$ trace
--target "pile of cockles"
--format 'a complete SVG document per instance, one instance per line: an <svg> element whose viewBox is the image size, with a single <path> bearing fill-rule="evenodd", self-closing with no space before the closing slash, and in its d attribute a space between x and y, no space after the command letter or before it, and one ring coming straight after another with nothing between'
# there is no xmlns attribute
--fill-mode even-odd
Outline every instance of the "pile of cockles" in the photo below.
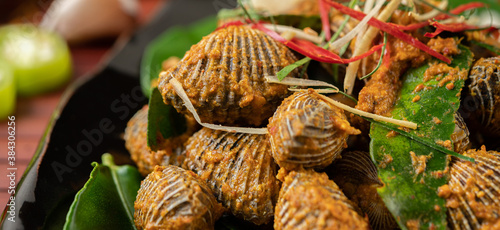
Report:
<svg viewBox="0 0 500 230"><path fill-rule="evenodd" d="M301 86L296 87L268 81L268 76L276 76L281 69L296 62L299 55L258 28L243 23L220 27L192 47L179 62L160 73L157 86L165 104L172 106L187 119L187 131L179 136L167 138L158 137L156 149L147 146L148 106L142 107L129 122L125 131L126 146L144 179L138 192L134 216L136 229L213 229L217 220L224 215L230 215L258 226L272 226L276 229L396 229L400 227L378 194L376 189L384 186L377 174L377 168L367 151L351 151L350 145L367 138L362 122L352 119L353 115L334 104L317 90ZM475 129L491 138L500 137L500 60L497 56L477 59L471 70L465 96L470 96L479 107L466 119L455 113L456 128L452 136L455 151L476 160L471 162L451 157L449 168L450 179L448 184L439 188L439 196L445 199L448 210L448 224L451 229L487 229L500 227L500 153L486 150L484 146L478 150L470 149L472 139L468 127L470 119L476 121ZM299 66L285 77L299 82L310 77Z"/></svg>

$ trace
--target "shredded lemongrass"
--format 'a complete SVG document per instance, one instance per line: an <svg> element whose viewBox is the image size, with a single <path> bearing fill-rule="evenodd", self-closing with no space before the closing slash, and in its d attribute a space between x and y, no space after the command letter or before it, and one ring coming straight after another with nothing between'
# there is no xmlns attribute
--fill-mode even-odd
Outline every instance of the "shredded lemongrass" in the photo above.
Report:
<svg viewBox="0 0 500 230"><path fill-rule="evenodd" d="M448 0L443 0L435 7L438 9L433 9L430 11L424 14L419 14L415 12L411 12L411 14L415 20L419 21L423 21L428 20L436 16L441 13L441 11L445 10L448 5ZM421 1L424 2L426 1Z"/></svg>
<svg viewBox="0 0 500 230"><path fill-rule="evenodd" d="M339 90L337 87L329 83L317 80L313 80L305 79L300 78L286 77L280 81L276 76L266 75L265 78L267 82L272 83L276 83L285 85L298 86L317 86L330 87Z"/></svg>
<svg viewBox="0 0 500 230"><path fill-rule="evenodd" d="M239 127L234 127L218 125L201 122L201 120L180 82L172 76L171 80L168 82L172 84L174 90L177 94L183 101L186 107L192 114L196 121L201 125L208 128L216 130L220 130L228 132L234 132L252 134L258 134L263 135L268 133L267 128L261 128Z"/></svg>
<svg viewBox="0 0 500 230"><path fill-rule="evenodd" d="M373 9L358 23L354 29L353 29L348 33L346 35L330 44L330 48L334 50L339 50L346 44L350 41L357 35L361 32L365 31L366 26L368 21L374 16L379 13L380 9L383 5L385 1L383 0L379 0Z"/></svg>
<svg viewBox="0 0 500 230"><path fill-rule="evenodd" d="M415 129L417 128L417 124L413 122L394 119L392 118L386 117L356 109L323 95L319 94L321 98L322 98L326 101L340 108L357 115L373 119L377 121L381 121L394 124L400 126Z"/></svg>
<svg viewBox="0 0 500 230"><path fill-rule="evenodd" d="M344 82L344 89L348 94L352 94L353 87L355 82L357 73L360 64L360 60L353 62L349 63L348 68L347 66ZM360 45L356 45L356 48L353 53L353 57L363 53L368 50L370 45L371 45L372 41L378 33L379 29L375 27L370 27L366 32L363 37L363 41L357 41ZM401 1L402 0L393 0L385 7L377 18L378 20L382 21L386 21L398 7Z"/></svg>
<svg viewBox="0 0 500 230"><path fill-rule="evenodd" d="M363 11L366 15L367 14L370 12L373 7L374 3L375 0L366 0L364 6Z"/></svg>
<svg viewBox="0 0 500 230"><path fill-rule="evenodd" d="M305 33L304 31L290 26L271 24L263 24L263 26L278 33L293 33L298 38L310 41L317 44L321 44L323 39L319 36L315 36L310 34Z"/></svg>
<svg viewBox="0 0 500 230"><path fill-rule="evenodd" d="M366 0L363 9L363 13L368 14L374 6L375 0ZM365 75L366 75L366 67L367 59L362 59L362 74ZM363 37L365 32L366 32L366 27L361 31L360 32L357 37L357 40L362 40L361 38Z"/></svg>
<svg viewBox="0 0 500 230"><path fill-rule="evenodd" d="M316 92L322 94L326 94L339 93L339 90L337 89L315 89ZM304 89L290 88L287 90L295 92L300 92L305 91Z"/></svg>

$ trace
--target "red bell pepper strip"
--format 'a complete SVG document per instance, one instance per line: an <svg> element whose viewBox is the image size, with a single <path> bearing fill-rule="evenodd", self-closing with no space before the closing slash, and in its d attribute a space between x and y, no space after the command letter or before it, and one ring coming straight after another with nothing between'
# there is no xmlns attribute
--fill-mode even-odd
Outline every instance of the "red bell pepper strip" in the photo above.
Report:
<svg viewBox="0 0 500 230"><path fill-rule="evenodd" d="M330 23L329 14L330 6L323 4L325 3L321 0L317 0L320 2L318 4L321 18L322 26L322 30L324 31L326 40L329 41L331 38Z"/></svg>
<svg viewBox="0 0 500 230"><path fill-rule="evenodd" d="M383 22L375 18L371 18L368 22L368 24L377 28L421 50L449 64L451 63L451 60L443 55L432 49L418 40L407 34L401 31L395 26L389 23ZM354 18L361 21L366 15L359 11L354 10L339 3L328 0L322 0L327 4L328 4L338 10L342 13L349 15Z"/></svg>
<svg viewBox="0 0 500 230"><path fill-rule="evenodd" d="M336 54L320 47L313 43L309 41L295 38L288 40L284 38L274 31L264 27L261 23L257 23L252 25L253 27L262 31L277 41L298 52L312 59L320 62L331 63L347 63L359 60L368 56L372 54L378 50L382 48L383 44L378 45L373 47L367 52L358 56L348 59L343 59Z"/></svg>

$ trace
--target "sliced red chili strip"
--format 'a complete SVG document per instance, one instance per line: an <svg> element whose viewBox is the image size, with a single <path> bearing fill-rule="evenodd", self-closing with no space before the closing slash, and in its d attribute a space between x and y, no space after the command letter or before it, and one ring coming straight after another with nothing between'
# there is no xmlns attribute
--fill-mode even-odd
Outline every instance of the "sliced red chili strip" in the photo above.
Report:
<svg viewBox="0 0 500 230"><path fill-rule="evenodd" d="M459 14L467 10L470 10L483 7L487 6L484 3L480 2L471 2L469 3L463 4L451 10L450 9L450 13L455 14ZM449 15L446 16L450 17Z"/></svg>
<svg viewBox="0 0 500 230"><path fill-rule="evenodd" d="M451 61L450 59L432 49L418 40L407 34L401 31L396 27L389 23L383 22L375 18L371 18L368 22L368 24L388 33L397 38L425 52L449 64ZM352 9L336 2L329 0L322 0L327 4L328 4L338 10L342 13L349 15L354 18L358 20L362 20L366 15L364 13Z"/></svg>
<svg viewBox="0 0 500 230"><path fill-rule="evenodd" d="M456 15L461 13L467 10L470 10L483 7L485 6L485 4L480 2L473 2L469 3L463 4L451 10L450 11L451 14L455 14ZM421 28L430 25L430 21L428 20L429 21L425 21L407 25L401 25L390 23L392 25L396 27L400 30L404 30L404 31L420 29ZM442 20L446 19L451 18L451 16L447 14L439 14L433 19L436 20Z"/></svg>
<svg viewBox="0 0 500 230"><path fill-rule="evenodd" d="M389 41L387 41L386 49L383 59L383 64L385 67L389 68L389 67L391 63L390 64L391 52L391 44L390 46Z"/></svg>
<svg viewBox="0 0 500 230"><path fill-rule="evenodd" d="M318 4L321 18L322 26L323 32L324 30L326 40L329 41L331 37L330 24L329 14L330 6L326 5L322 0L318 0L319 2Z"/></svg>
<svg viewBox="0 0 500 230"><path fill-rule="evenodd" d="M443 24L436 21L434 21L430 24L435 27L436 27L436 30L432 33L427 32L424 36L433 38L439 34L444 31L455 32L461 32L467 30L475 29L479 28L477 26L469 25L465 23L453 23Z"/></svg>
<svg viewBox="0 0 500 230"><path fill-rule="evenodd" d="M429 22L427 21L422 21L424 22L420 22L407 25L401 25L392 23L388 23L396 27L400 30L406 31L410 31L419 29L429 25Z"/></svg>
<svg viewBox="0 0 500 230"><path fill-rule="evenodd" d="M262 31L277 41L282 43L291 49L295 50L303 55L312 59L320 62L331 63L347 63L359 60L368 56L372 54L376 51L382 48L383 44L378 45L374 46L367 52L358 56L347 59L343 59L335 53L329 51L320 47L313 43L309 41L296 38L289 40L282 37L276 32L265 27L262 24L258 23L253 25L253 27Z"/></svg>

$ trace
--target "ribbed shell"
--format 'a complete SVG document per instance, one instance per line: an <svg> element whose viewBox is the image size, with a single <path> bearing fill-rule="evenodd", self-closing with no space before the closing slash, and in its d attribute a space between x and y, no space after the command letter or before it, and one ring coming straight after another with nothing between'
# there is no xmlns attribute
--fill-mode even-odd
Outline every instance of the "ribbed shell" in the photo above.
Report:
<svg viewBox="0 0 500 230"><path fill-rule="evenodd" d="M447 203L449 223L452 229L498 229L500 226L500 153L493 151L486 151L484 148L480 150L470 150L463 154L475 159L475 163L461 160L453 160L451 167L451 177L447 189L448 193L439 195L446 197Z"/></svg>
<svg viewBox="0 0 500 230"><path fill-rule="evenodd" d="M203 122L230 125L249 125L258 126L264 123L273 113L276 108L288 94L288 86L277 84L270 84L266 82L264 75L274 75L285 66L293 63L297 60L291 51L285 46L277 42L264 33L246 26L230 26L216 30L205 37L188 51L178 65L160 74L159 88L165 103L172 104L180 113L189 114L182 101L175 93L169 81L173 77L180 81L190 99ZM298 68L288 76L295 77L300 76Z"/></svg>
<svg viewBox="0 0 500 230"><path fill-rule="evenodd" d="M151 150L147 145L147 133L148 111L148 106L146 105L131 118L127 124L124 135L125 145L130 154L132 159L136 164L140 173L144 176L148 175L153 170L156 165L172 165L181 166L183 161L183 157L181 154L183 150L183 144L194 131L195 130L189 130L183 135L173 138L159 140L159 148L155 151Z"/></svg>
<svg viewBox="0 0 500 230"><path fill-rule="evenodd" d="M134 216L135 224L138 229L214 229L214 222L222 215L223 209L216 200L208 186L194 173L175 166L157 166L142 182L134 205L135 211Z"/></svg>
<svg viewBox="0 0 500 230"><path fill-rule="evenodd" d="M455 127L454 131L451 136L452 141L454 145L454 151L458 153L461 153L469 149L471 145L469 136L470 134L466 124L462 117L459 113L455 113Z"/></svg>
<svg viewBox="0 0 500 230"><path fill-rule="evenodd" d="M260 225L271 220L274 214L274 206L278 197L280 182L276 179L277 167L271 156L269 142L265 135L256 135L219 131L203 128L189 139L186 145L186 157L184 168L194 171L211 187L218 200L236 216Z"/></svg>
<svg viewBox="0 0 500 230"><path fill-rule="evenodd" d="M477 114L477 118L486 129L492 134L497 136L500 135L500 67L499 69L500 61L500 57L492 57L487 59L481 58L475 63L471 71L469 78L471 79L471 83L469 87L470 94L474 99L475 104L479 106L474 113Z"/></svg>
<svg viewBox="0 0 500 230"><path fill-rule="evenodd" d="M328 179L328 176L324 173L318 173L311 170L302 170L298 171L292 171L284 177L283 185L279 195L278 202L276 206L275 215L274 229L278 230L293 229L315 230L330 229L369 229L368 223L354 210L355 206L351 203L334 182Z"/></svg>
<svg viewBox="0 0 500 230"><path fill-rule="evenodd" d="M328 166L336 158L340 156L340 152L347 146L346 143L349 134L358 134L359 131L350 126L342 109L336 107L327 103L320 99L318 94L312 90L307 92L297 92L284 100L270 120L268 125L273 157L279 166L290 170L298 168L302 166L306 168L322 168Z"/></svg>
<svg viewBox="0 0 500 230"><path fill-rule="evenodd" d="M368 217L370 226L374 230L396 229L399 228L396 221L377 192L377 187L382 187L383 183L379 180L376 166L374 164L370 158L369 153L360 151L355 151L351 152L342 152L342 158L334 162L328 169L328 173L342 190L346 196L358 206Z"/></svg>

